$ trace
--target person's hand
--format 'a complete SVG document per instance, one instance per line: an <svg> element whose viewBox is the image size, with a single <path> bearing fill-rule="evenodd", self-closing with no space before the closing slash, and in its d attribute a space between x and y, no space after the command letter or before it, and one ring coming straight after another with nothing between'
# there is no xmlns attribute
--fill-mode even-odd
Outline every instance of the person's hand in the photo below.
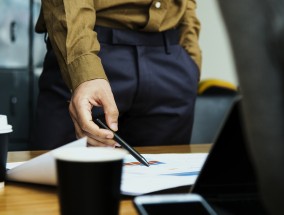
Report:
<svg viewBox="0 0 284 215"><path fill-rule="evenodd" d="M92 118L92 107L102 107L104 111L107 125L114 131L117 131L118 127L118 117L119 113L109 84L106 80L102 79L95 79L83 83L77 87L73 93L70 103L69 107L69 111L74 124L77 138L79 138L87 136L88 140L88 144L95 146L110 146L114 147L116 143L113 139L114 136L112 132L108 130L99 128L97 124L95 124Z"/></svg>

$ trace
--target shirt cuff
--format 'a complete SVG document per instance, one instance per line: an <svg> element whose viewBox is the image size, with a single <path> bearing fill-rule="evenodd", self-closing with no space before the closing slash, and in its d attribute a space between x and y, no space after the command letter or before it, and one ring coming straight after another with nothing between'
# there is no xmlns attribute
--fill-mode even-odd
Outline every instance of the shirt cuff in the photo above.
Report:
<svg viewBox="0 0 284 215"><path fill-rule="evenodd" d="M103 68L100 58L95 55L89 54L87 55L83 55L78 58L72 62L73 63L67 65L68 71L70 77L71 83L71 87L73 91L82 83L90 80L97 79L103 79L108 80Z"/></svg>

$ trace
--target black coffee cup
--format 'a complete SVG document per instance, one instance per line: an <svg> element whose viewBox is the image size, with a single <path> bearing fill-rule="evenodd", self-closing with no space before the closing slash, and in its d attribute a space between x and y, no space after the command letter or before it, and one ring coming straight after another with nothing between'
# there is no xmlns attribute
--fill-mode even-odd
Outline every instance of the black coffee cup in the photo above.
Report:
<svg viewBox="0 0 284 215"><path fill-rule="evenodd" d="M12 126L10 125L8 125L7 116L5 115L0 115L0 188L3 188L6 174L6 167L8 148L8 143L9 141L8 136L11 131L12 133Z"/></svg>
<svg viewBox="0 0 284 215"><path fill-rule="evenodd" d="M121 177L122 173L123 159L127 153L125 150L120 149L97 147L75 147L71 148L64 148L55 150L53 154L56 160L57 181L61 215L117 215L119 211Z"/></svg>

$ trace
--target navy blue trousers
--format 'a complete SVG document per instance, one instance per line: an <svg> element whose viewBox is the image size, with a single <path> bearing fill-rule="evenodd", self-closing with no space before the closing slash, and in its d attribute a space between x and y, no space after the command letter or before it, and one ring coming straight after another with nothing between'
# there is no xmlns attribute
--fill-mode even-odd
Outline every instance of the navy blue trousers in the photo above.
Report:
<svg viewBox="0 0 284 215"><path fill-rule="evenodd" d="M101 47L99 55L110 83L119 112L118 134L132 146L144 146L186 144L190 142L199 75L198 69L195 63L182 47L178 44L179 34L177 30L160 33L140 33L127 30L121 30L96 27ZM58 147L76 139L73 123L68 112L68 101L72 95L62 79L55 55L48 43L48 50L45 59L43 71L39 80L39 93L34 134L32 144L34 149L50 149ZM95 107L93 111L93 117L104 119L103 112L100 108Z"/></svg>

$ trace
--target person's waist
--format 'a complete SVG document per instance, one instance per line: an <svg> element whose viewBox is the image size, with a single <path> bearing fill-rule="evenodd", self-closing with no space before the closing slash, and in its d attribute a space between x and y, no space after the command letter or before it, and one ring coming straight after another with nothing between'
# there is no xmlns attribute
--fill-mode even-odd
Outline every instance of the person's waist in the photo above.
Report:
<svg viewBox="0 0 284 215"><path fill-rule="evenodd" d="M98 40L100 43L115 44L125 45L129 45L154 46L164 46L166 42L167 44L172 45L179 44L179 38L180 38L178 29L173 29L161 32L147 32L139 31L124 29L116 29L107 27L99 26L95 26L95 29L94 29L97 33Z"/></svg>
<svg viewBox="0 0 284 215"><path fill-rule="evenodd" d="M173 29L161 32L147 32L137 31L125 29L117 29L99 26L96 26L94 30L97 32L98 41L101 43L112 44L122 45L151 46L164 46L168 48L169 45L174 45L179 44L180 33L178 29ZM52 49L50 41L47 36L46 42L48 50Z"/></svg>

